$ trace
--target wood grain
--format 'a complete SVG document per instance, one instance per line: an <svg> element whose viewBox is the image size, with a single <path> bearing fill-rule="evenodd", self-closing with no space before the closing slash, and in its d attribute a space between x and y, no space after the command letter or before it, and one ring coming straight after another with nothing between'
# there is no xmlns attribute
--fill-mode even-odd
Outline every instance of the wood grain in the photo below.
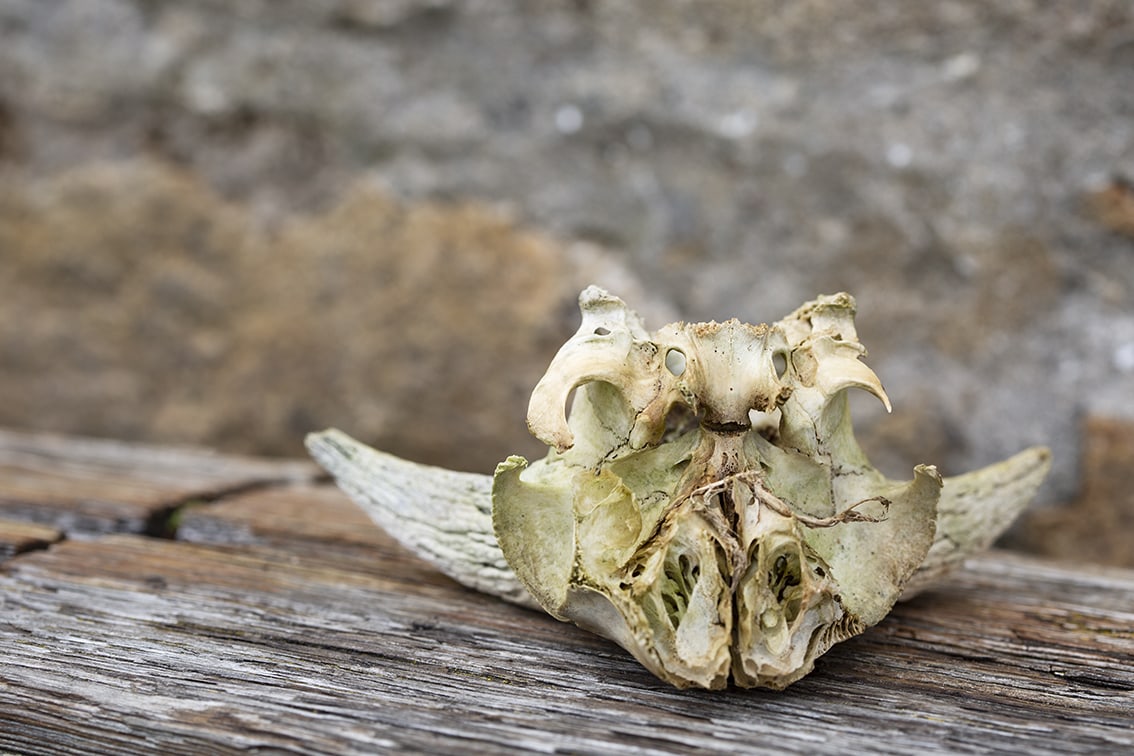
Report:
<svg viewBox="0 0 1134 756"><path fill-rule="evenodd" d="M405 552L331 487L283 484L191 507L181 514L181 541L122 534L72 539L8 560L0 577L0 753L226 753L239 751L366 754L379 752L498 753L504 750L575 753L765 752L770 753L1113 753L1134 748L1134 571L1066 566L998 551L982 557L935 589L899 606L882 624L822 656L814 673L784 691L678 691L655 679L619 648L576 628L464 589Z"/></svg>
<svg viewBox="0 0 1134 756"><path fill-rule="evenodd" d="M0 518L0 560L35 549L43 548L62 539L62 533L57 528L26 522Z"/></svg>
<svg viewBox="0 0 1134 756"><path fill-rule="evenodd" d="M224 493L277 482L308 480L317 477L317 468L311 463L227 456L200 449L179 449L110 441L0 430L0 517L50 524L70 533L159 532L165 527L165 516L182 503L193 500L210 500Z"/></svg>
<svg viewBox="0 0 1134 756"><path fill-rule="evenodd" d="M177 539L201 543L270 545L293 552L321 551L327 553L357 554L362 561L373 561L376 553L388 552L391 541L362 511L334 486L324 484L280 486L233 495L207 505L187 507L180 516L177 533Z"/></svg>

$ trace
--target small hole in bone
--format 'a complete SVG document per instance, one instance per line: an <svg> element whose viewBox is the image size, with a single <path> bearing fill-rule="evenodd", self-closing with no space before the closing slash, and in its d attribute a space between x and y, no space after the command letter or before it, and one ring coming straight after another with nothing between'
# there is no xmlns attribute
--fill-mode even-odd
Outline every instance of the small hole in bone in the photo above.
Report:
<svg viewBox="0 0 1134 756"><path fill-rule="evenodd" d="M753 409L749 411L749 421L752 429L768 440L773 440L777 438L779 434L779 427L781 420L782 414L780 409L777 407L769 411L762 411Z"/></svg>
<svg viewBox="0 0 1134 756"><path fill-rule="evenodd" d="M611 331L604 327L598 327L593 331L594 335L603 336L610 335Z"/></svg>
<svg viewBox="0 0 1134 756"><path fill-rule="evenodd" d="M787 370L787 358L785 354L781 352L776 352L773 356L773 364L777 378L782 378Z"/></svg>
<svg viewBox="0 0 1134 756"><path fill-rule="evenodd" d="M670 410L666 417L664 430L660 442L664 443L672 440L696 428L700 425L702 418L696 414L687 406L680 404L676 404Z"/></svg>
<svg viewBox="0 0 1134 756"><path fill-rule="evenodd" d="M677 349L671 349L666 353L665 360L665 366L670 373L675 376L680 376L685 372L686 366L686 357L684 353Z"/></svg>

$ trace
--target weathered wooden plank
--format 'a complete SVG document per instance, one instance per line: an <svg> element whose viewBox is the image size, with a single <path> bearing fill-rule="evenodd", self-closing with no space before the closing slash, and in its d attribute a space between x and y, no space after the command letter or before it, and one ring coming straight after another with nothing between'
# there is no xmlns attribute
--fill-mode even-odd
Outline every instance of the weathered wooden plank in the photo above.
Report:
<svg viewBox="0 0 1134 756"><path fill-rule="evenodd" d="M281 486L254 490L226 497L220 501L201 506L188 506L180 515L177 530L177 539L198 543L270 545L290 550L315 549L325 552L361 552L363 559L372 559L367 550L380 549L389 550L390 539L334 484Z"/></svg>
<svg viewBox="0 0 1134 756"><path fill-rule="evenodd" d="M1134 746L1134 571L1076 569L1000 553L981 558L939 588L899 607L886 622L823 656L815 673L785 691L680 692L655 680L617 647L565 624L465 590L409 555L331 486L294 485L256 489L183 510L178 543L129 535L75 540L11 559L0 577L0 749L34 753L183 753L282 750L311 753L550 751L601 753L762 751L782 753L879 752L1109 752Z"/></svg>
<svg viewBox="0 0 1134 756"><path fill-rule="evenodd" d="M68 533L144 532L162 528L164 516L179 504L196 499L210 499L226 492L277 482L309 480L319 475L313 463L227 456L200 449L178 449L137 444L0 430L0 517L50 524Z"/></svg>
<svg viewBox="0 0 1134 756"><path fill-rule="evenodd" d="M939 588L901 606L884 623L823 656L815 673L784 691L679 692L653 678L617 647L568 625L464 590L371 530L365 548L293 550L284 539L274 545L202 545L118 535L69 543L12 559L1 582L0 750L52 753L214 752L259 749L314 753L550 751L608 753L765 751L781 753L1108 752L1134 747L1134 571L1073 569L1001 553L983 557Z"/></svg>
<svg viewBox="0 0 1134 756"><path fill-rule="evenodd" d="M0 518L0 561L14 555L38 548L43 548L62 539L63 535L58 529L38 524Z"/></svg>

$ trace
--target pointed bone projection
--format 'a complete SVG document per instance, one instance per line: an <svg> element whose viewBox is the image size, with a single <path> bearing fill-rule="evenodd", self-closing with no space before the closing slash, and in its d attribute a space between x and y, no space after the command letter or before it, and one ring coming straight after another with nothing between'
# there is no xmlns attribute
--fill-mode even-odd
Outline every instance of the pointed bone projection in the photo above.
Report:
<svg viewBox="0 0 1134 756"><path fill-rule="evenodd" d="M558 353L532 394L527 420L532 434L550 446L548 456L533 463L512 456L499 465L493 478L418 465L372 450L334 429L307 437L311 453L378 524L447 574L470 587L550 613L617 642L657 676L679 687L785 687L808 673L825 650L883 620L900 596L922 590L969 555L987 547L1029 502L1051 465L1049 451L1036 447L983 470L944 480L933 466L918 465L911 481L890 481L871 465L853 437L847 399L848 389L865 389L891 408L878 377L866 366L854 326L855 301L848 294L820 297L775 324L673 323L651 334L621 299L592 286L581 294L582 326Z"/></svg>

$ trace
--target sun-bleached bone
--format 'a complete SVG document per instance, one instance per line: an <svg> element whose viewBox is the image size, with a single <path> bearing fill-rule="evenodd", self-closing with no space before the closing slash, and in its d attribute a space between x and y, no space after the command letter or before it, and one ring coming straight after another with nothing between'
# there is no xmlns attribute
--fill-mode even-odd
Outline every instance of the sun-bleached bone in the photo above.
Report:
<svg viewBox="0 0 1134 756"><path fill-rule="evenodd" d="M494 478L425 467L368 449L335 430L309 436L310 451L376 522L448 574L471 587L549 612L616 641L660 677L680 687L784 687L811 671L819 654L883 619L900 595L923 589L970 554L987 547L1029 501L1051 463L1046 449L1034 448L983 470L943 481L933 466L918 465L910 482L889 481L870 464L851 431L846 390L863 388L891 407L878 377L859 359L865 355L854 328L855 300L846 294L817 298L775 324L673 323L651 334L623 301L594 286L581 294L582 325L554 358L531 398L527 420L532 433L550 446L548 456L533 463L514 456L499 464ZM753 427L753 416L776 422Z"/></svg>
<svg viewBox="0 0 1134 756"><path fill-rule="evenodd" d="M464 585L522 605L538 607L508 565L493 533L491 521L491 498L492 478L487 475L454 471L407 461L364 445L341 431L332 429L309 435L306 444L313 458L336 479L337 484L380 526L404 545Z"/></svg>

